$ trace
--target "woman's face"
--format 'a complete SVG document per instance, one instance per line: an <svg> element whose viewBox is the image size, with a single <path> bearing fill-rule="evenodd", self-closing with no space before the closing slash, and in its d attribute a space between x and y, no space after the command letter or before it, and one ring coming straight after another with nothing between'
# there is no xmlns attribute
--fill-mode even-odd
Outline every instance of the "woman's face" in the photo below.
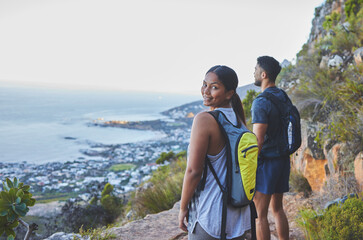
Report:
<svg viewBox="0 0 363 240"><path fill-rule="evenodd" d="M234 93L233 89L227 92L225 87L223 84L218 78L216 74L212 72L206 74L204 81L203 79L203 84L201 88L201 92L203 97L203 104L206 106L210 107L212 110L219 107L230 107L230 100Z"/></svg>

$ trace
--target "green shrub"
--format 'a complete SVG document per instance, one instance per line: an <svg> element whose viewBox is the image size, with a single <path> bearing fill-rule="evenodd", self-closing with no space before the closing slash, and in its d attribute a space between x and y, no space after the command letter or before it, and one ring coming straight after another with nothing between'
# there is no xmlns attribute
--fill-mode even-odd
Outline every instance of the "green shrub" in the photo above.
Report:
<svg viewBox="0 0 363 240"><path fill-rule="evenodd" d="M251 116L251 111L253 100L258 96L259 92L257 92L254 90L247 90L247 93L245 97L242 101L242 103L246 120L247 124L247 127L250 129L252 129Z"/></svg>
<svg viewBox="0 0 363 240"><path fill-rule="evenodd" d="M114 219L115 219L121 214L122 210L122 204L121 199L116 196L112 194L114 188L113 187L110 183L107 183L104 187L104 188L101 194L101 198L100 201L102 206L110 216Z"/></svg>
<svg viewBox="0 0 363 240"><path fill-rule="evenodd" d="M81 227L85 230L93 229L105 226L114 223L117 217L119 217L123 209L123 204L122 200L113 194L114 187L108 182L103 188L102 192L95 194L89 202L85 201L80 198L69 199L62 207L60 214L50 220L47 227L54 230L53 232L61 231L66 232L78 232Z"/></svg>
<svg viewBox="0 0 363 240"><path fill-rule="evenodd" d="M347 32L342 26L338 26L333 28L334 33L335 31L335 36L331 38L331 44L328 49L330 49L332 54L336 54L343 55L345 51L346 52L350 52L353 50L352 49L360 47L360 40L358 37L358 35L351 32Z"/></svg>
<svg viewBox="0 0 363 240"><path fill-rule="evenodd" d="M187 151L183 150L185 151L182 151L176 154L175 156L177 159L186 157L187 155Z"/></svg>
<svg viewBox="0 0 363 240"><path fill-rule="evenodd" d="M309 183L302 173L297 171L291 171L289 180L289 184L293 191L299 192L303 192L305 197L309 197L308 196L312 191L311 187Z"/></svg>
<svg viewBox="0 0 363 240"><path fill-rule="evenodd" d="M333 12L332 14L325 16L325 21L323 22L323 26L325 30L328 30L332 28L338 24L341 18L341 14L337 13L338 12Z"/></svg>
<svg viewBox="0 0 363 240"><path fill-rule="evenodd" d="M345 8L344 8L346 16L349 18L350 17L357 14L363 4L363 0L347 0L345 3Z"/></svg>
<svg viewBox="0 0 363 240"><path fill-rule="evenodd" d="M6 178L6 181L3 182L3 190L0 194L0 237L4 233L8 236L8 240L14 239L16 235L13 229L18 226L20 221L24 226L26 224L19 218L25 216L29 210L29 206L34 206L35 200L29 191L31 186L25 185L21 182L18 182L17 178L14 178L12 182L9 178Z"/></svg>
<svg viewBox="0 0 363 240"><path fill-rule="evenodd" d="M84 230L82 226L79 230L79 232L82 238L85 238L93 240L101 240L116 239L117 237L116 235L109 232L109 230L114 226L110 225L106 227L105 227L90 229ZM77 236L74 240L78 240Z"/></svg>
<svg viewBox="0 0 363 240"><path fill-rule="evenodd" d="M175 157L175 155L173 151L169 151L168 153L164 152L162 152L160 156L156 161L157 164L162 164L166 161L168 161Z"/></svg>
<svg viewBox="0 0 363 240"><path fill-rule="evenodd" d="M154 171L150 180L143 185L148 184L152 186L145 189L142 189L133 194L129 203L129 208L128 210L132 209L135 218L141 218L147 215L147 214L156 213L172 208L175 203L180 200L183 180L184 174L186 167L186 158L179 158L172 162L168 165L160 167L155 171Z"/></svg>
<svg viewBox="0 0 363 240"><path fill-rule="evenodd" d="M363 235L363 201L358 198L349 198L344 204L338 205L334 205L320 214L311 209L307 209L300 211L300 217L297 222L299 226L303 229L306 239L325 239L329 240L342 239L360 239Z"/></svg>

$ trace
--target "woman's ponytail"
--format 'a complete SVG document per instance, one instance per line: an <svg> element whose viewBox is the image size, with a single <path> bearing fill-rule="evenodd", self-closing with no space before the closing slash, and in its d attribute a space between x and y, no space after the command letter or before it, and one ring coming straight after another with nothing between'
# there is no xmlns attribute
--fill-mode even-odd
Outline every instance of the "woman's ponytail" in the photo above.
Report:
<svg viewBox="0 0 363 240"><path fill-rule="evenodd" d="M235 92L231 99L231 101L232 107L236 115L242 123L246 126L246 121L244 111L241 100L238 94L236 93Z"/></svg>

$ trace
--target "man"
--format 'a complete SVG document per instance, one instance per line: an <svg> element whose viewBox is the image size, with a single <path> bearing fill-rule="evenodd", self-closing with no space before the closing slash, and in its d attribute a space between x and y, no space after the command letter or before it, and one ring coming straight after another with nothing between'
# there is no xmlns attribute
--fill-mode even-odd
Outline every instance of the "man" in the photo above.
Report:
<svg viewBox="0 0 363 240"><path fill-rule="evenodd" d="M280 137L278 132L281 127L279 112L276 106L265 97L258 97L253 101L251 112L252 116L253 130L258 139L259 153L258 165L256 179L256 191L254 199L258 216L256 223L257 240L270 240L270 234L269 223L267 218L270 202L275 221L278 234L280 240L289 239L289 228L287 219L283 207L283 193L289 191L289 183L290 165L289 156L281 156L279 153L276 139ZM285 99L283 92L275 84L275 80L281 69L279 62L272 57L268 56L262 56L257 59L254 76L255 80L255 85L261 87L261 92L266 91L273 94L281 100Z"/></svg>

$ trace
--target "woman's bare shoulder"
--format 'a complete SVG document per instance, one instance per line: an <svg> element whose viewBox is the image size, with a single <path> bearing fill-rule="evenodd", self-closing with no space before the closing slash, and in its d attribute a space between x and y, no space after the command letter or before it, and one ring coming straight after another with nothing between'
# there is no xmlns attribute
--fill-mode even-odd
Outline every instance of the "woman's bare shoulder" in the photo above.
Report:
<svg viewBox="0 0 363 240"><path fill-rule="evenodd" d="M213 116L207 112L200 112L194 117L193 124L195 126L206 128L204 127L210 127L216 123L216 122Z"/></svg>
<svg viewBox="0 0 363 240"><path fill-rule="evenodd" d="M208 122L214 119L213 116L206 111L202 112L201 112L197 114L194 118L194 121L198 121L199 123L199 121L206 122L204 121Z"/></svg>

